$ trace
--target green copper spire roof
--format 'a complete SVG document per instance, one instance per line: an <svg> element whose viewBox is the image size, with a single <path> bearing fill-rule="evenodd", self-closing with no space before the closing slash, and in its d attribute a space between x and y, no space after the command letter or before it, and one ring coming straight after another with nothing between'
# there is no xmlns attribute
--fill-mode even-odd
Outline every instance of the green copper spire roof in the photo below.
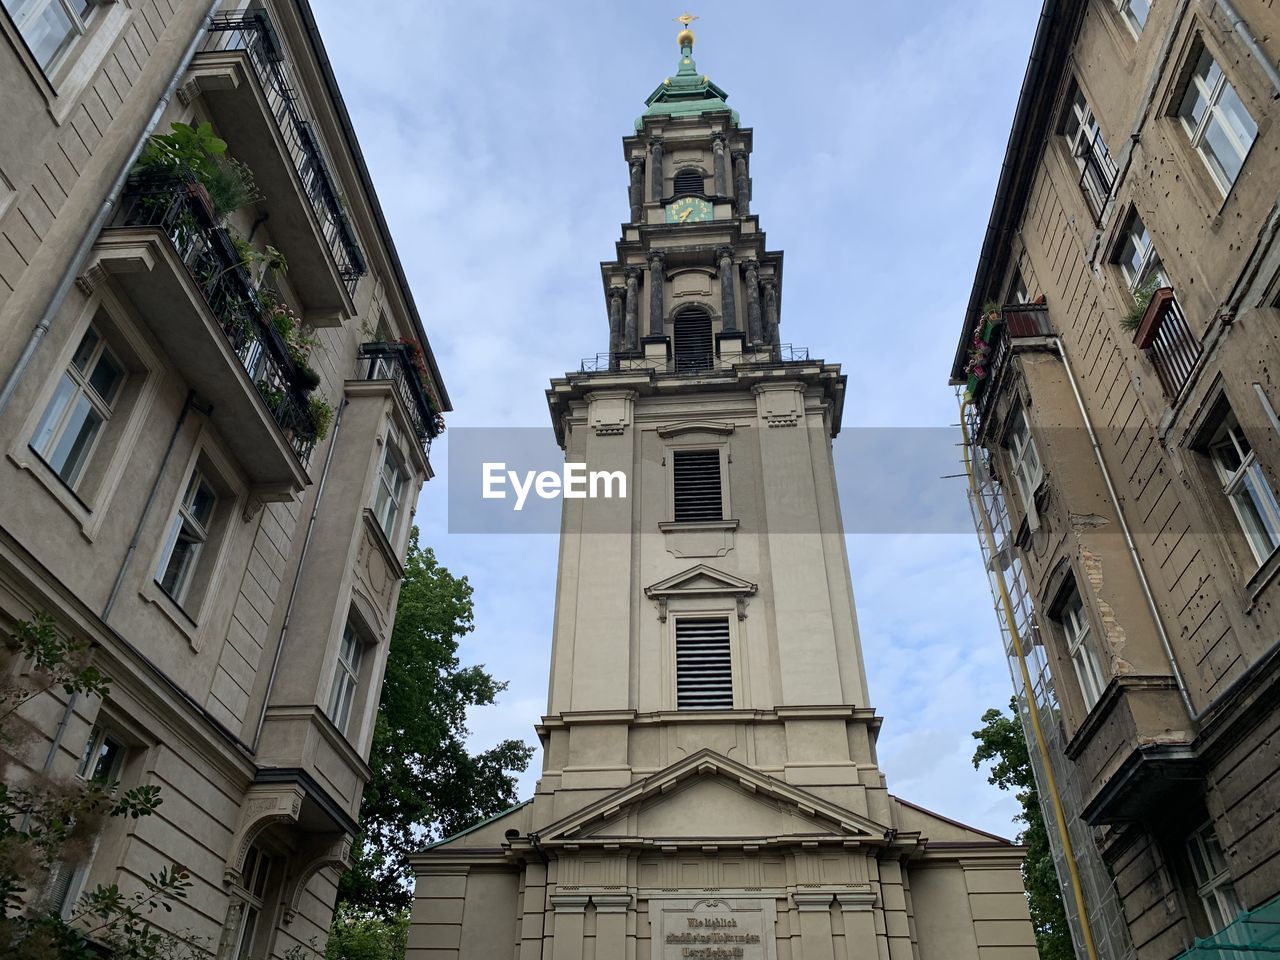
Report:
<svg viewBox="0 0 1280 960"><path fill-rule="evenodd" d="M692 57L694 34L687 26L679 35L681 58L676 75L665 79L646 100L647 110L635 123L636 130L641 130L645 116L692 116L708 111L729 109L726 104L728 94L704 75L698 74ZM736 111L731 111L733 123L738 125L739 117Z"/></svg>

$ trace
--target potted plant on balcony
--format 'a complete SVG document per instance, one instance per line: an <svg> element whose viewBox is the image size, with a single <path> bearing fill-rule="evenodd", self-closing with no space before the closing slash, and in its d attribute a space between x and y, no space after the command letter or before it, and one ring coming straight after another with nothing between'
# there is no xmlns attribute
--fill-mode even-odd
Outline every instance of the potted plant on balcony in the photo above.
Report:
<svg viewBox="0 0 1280 960"><path fill-rule="evenodd" d="M211 123L205 122L196 126L175 122L168 134L153 134L139 157L135 170L142 177L185 182L190 196L208 216L210 222L220 222L236 209L260 198L252 173L243 163L226 156L227 142L213 134Z"/></svg>
<svg viewBox="0 0 1280 960"><path fill-rule="evenodd" d="M1157 290L1161 289L1166 284L1162 276L1157 272L1141 283L1133 292L1135 302L1133 307L1121 320L1122 328L1129 331L1136 331L1140 325Z"/></svg>
<svg viewBox="0 0 1280 960"><path fill-rule="evenodd" d="M289 306L277 300L268 301L265 318L270 327L279 335L291 360L297 369L300 386L308 393L320 384L320 375L309 365L309 357L319 341L315 334L306 329L301 319Z"/></svg>
<svg viewBox="0 0 1280 960"><path fill-rule="evenodd" d="M312 394L308 401L308 411L315 426L315 438L318 443L325 439L333 419L333 409L324 397L318 394Z"/></svg>
<svg viewBox="0 0 1280 960"><path fill-rule="evenodd" d="M989 370L988 365L995 336L998 328L1003 321L1001 308L998 304L989 303L986 307L972 339L969 354L969 359L965 369L968 378L966 390L967 398L973 400L978 398L985 387Z"/></svg>

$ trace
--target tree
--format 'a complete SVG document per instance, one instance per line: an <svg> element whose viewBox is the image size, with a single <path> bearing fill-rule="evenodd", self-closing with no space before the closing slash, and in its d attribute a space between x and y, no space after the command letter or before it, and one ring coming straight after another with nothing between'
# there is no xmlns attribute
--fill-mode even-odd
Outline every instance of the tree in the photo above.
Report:
<svg viewBox="0 0 1280 960"><path fill-rule="evenodd" d="M417 545L418 531L413 528L371 748L372 777L365 790L361 812L361 834L353 851L353 866L340 881L339 900L348 910L392 919L410 904L408 853L426 843L450 835L511 806L515 801L515 773L526 769L534 750L519 740L508 740L475 755L466 750L466 708L493 704L506 685L490 676L482 665L462 667L457 655L460 638L474 629L472 589L466 577L455 577L438 563L432 550Z"/></svg>
<svg viewBox="0 0 1280 960"><path fill-rule="evenodd" d="M983 727L972 735L980 743L973 757L975 770L984 762L992 761L989 782L1004 790L1014 790L1023 812L1016 818L1027 824L1016 840L1028 848L1022 869L1040 960L1074 960L1072 941L1031 765L1028 747L1017 713L1016 700L1010 700L1011 716L993 708L982 714Z"/></svg>
<svg viewBox="0 0 1280 960"><path fill-rule="evenodd" d="M0 778L0 898L4 902L0 923L0 956L29 960L90 960L105 951L122 960L158 960L184 951L180 940L156 928L147 918L157 910L170 911L173 900L183 899L191 883L185 870L175 864L146 879L141 890L127 893L114 884L96 887L79 899L66 920L47 894L45 881L84 857L107 816L135 818L151 814L161 802L159 787L145 785L121 792L116 784L58 778L46 772L33 771L15 775L20 747L39 740L39 731L20 714L20 707L59 687L67 695L107 696L110 680L92 664L88 643L60 635L49 617L41 615L30 621L20 621L0 637Z"/></svg>
<svg viewBox="0 0 1280 960"><path fill-rule="evenodd" d="M400 911L390 919L340 908L335 914L324 953L325 960L403 960L406 952L409 917L407 909Z"/></svg>

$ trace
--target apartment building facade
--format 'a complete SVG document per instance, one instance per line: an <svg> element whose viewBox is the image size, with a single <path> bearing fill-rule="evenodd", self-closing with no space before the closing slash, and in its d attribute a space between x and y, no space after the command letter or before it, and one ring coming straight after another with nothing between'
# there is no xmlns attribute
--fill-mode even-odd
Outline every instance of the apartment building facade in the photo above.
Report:
<svg viewBox="0 0 1280 960"><path fill-rule="evenodd" d="M95 662L112 681L106 698L47 693L26 708L42 735L5 769L7 781L41 773L160 786L162 803L152 816L108 822L89 857L63 866L32 892L42 905L70 914L80 893L102 882L137 890L142 878L175 862L188 868L190 895L157 921L201 954L243 960L323 945L369 771L366 761L416 498L431 469L427 454L450 404L309 5L303 0L248 5L197 0L5 0L0 10L0 553L0 629L48 613L59 631L92 642Z"/></svg>
<svg viewBox="0 0 1280 960"><path fill-rule="evenodd" d="M1280 438L1277 323L1280 319L1279 215L1280 9L1263 0L1046 0L1041 15L951 376L963 389L972 499L1078 950L1081 957L1219 956L1213 945L1258 945L1280 895L1280 643L1277 574L1280 569Z"/></svg>

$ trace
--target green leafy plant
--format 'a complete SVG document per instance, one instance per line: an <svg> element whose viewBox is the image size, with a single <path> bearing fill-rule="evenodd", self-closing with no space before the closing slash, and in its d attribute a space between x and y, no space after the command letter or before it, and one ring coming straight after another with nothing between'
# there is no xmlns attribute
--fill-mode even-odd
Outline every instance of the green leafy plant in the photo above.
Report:
<svg viewBox="0 0 1280 960"><path fill-rule="evenodd" d="M114 884L99 886L85 893L64 919L58 904L51 902L44 880L81 862L108 818L138 818L150 815L161 804L160 787L148 784L121 791L118 784L60 778L37 769L21 777L0 777L0 945L0 956L34 960L89 960L104 954L136 960L164 960L179 953L194 953L178 938L154 926L149 918L158 910L169 912L174 901L184 899L192 883L185 868L173 863L143 881L143 889L127 894ZM22 716L20 707L59 689L64 695L107 696L110 680L93 664L90 644L61 635L48 615L38 615L29 621L19 621L0 638L0 766L7 775L21 745L41 738L40 731Z"/></svg>
<svg viewBox="0 0 1280 960"><path fill-rule="evenodd" d="M207 192L216 218L221 220L238 208L260 199L252 173L246 165L226 156L228 143L214 134L210 123L204 122L196 126L175 122L168 134L153 134L139 157L136 170L145 175L193 181L200 184Z"/></svg>
<svg viewBox="0 0 1280 960"><path fill-rule="evenodd" d="M269 409L273 411L279 410L284 400L284 392L282 388L275 386L264 380L259 380L256 384L259 392Z"/></svg>
<svg viewBox="0 0 1280 960"><path fill-rule="evenodd" d="M321 441L326 437L333 418L333 410L329 403L321 395L313 394L308 401L308 410L315 425L317 442Z"/></svg>
<svg viewBox="0 0 1280 960"><path fill-rule="evenodd" d="M1122 319L1121 326L1127 330L1134 331L1140 326L1155 292L1165 286L1165 280L1157 273L1148 278L1134 292L1135 305Z"/></svg>

